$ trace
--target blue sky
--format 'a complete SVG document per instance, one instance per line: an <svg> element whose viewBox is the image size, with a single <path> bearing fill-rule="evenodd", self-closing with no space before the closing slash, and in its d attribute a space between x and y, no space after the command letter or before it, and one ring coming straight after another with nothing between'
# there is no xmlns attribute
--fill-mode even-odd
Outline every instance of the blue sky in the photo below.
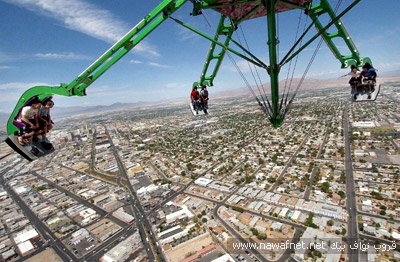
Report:
<svg viewBox="0 0 400 262"><path fill-rule="evenodd" d="M29 87L39 84L57 85L62 82L69 83L92 62L154 8L160 2L155 0L100 0L0 0L0 112L10 112L22 92ZM88 97L56 98L57 105L68 106L110 104L117 102L154 101L171 98L188 96L192 83L198 80L209 45L207 41L169 20L158 28L136 48L108 71L87 89ZM375 66L382 72L400 69L400 18L397 14L400 4L397 0L364 0L346 16L342 19L362 55L371 57ZM264 17L244 22L242 26L252 52L265 61L267 57L266 19ZM309 73L309 78L335 78L348 71L340 69L340 65L324 43ZM289 49L294 40L299 14L298 10L279 14L280 28L280 56ZM230 61L226 58L214 83L216 87L210 88L210 93L244 86L243 82ZM215 34L201 15L193 18L189 15L192 7L190 2L173 15L178 18L211 35ZM295 75L301 75L315 46L310 46L300 57ZM215 27L218 20L218 14L208 9L205 14ZM238 64L246 74L253 85L246 61L236 58ZM263 81L269 81L266 72L259 71ZM352 1L344 0L341 10ZM283 67L281 76L285 76L287 68ZM332 5L336 5L336 0L331 0Z"/></svg>

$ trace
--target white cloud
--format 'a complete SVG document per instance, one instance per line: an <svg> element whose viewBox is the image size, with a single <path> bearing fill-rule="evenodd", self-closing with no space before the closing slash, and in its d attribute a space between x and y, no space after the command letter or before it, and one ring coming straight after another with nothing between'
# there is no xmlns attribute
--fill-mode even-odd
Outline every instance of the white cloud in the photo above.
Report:
<svg viewBox="0 0 400 262"><path fill-rule="evenodd" d="M0 90L2 90L2 94L4 90L7 91L17 91L15 90L22 91L26 90L29 88L36 86L55 86L50 84L41 82L10 82L6 83L1 83L0 86Z"/></svg>
<svg viewBox="0 0 400 262"><path fill-rule="evenodd" d="M242 73L249 73L250 71L249 64L247 63L250 63L251 71L252 69L254 73L254 68L253 64L252 64L246 60L242 59L243 60L236 61L236 64ZM226 69L232 72L238 73L236 66L233 64L229 58L230 57L225 57L225 59L229 60L229 63L226 64L221 68ZM260 70L260 68L257 68L257 70ZM233 59L235 59L234 56Z"/></svg>
<svg viewBox="0 0 400 262"><path fill-rule="evenodd" d="M0 70L5 70L14 68L15 67L3 65L0 65Z"/></svg>
<svg viewBox="0 0 400 262"><path fill-rule="evenodd" d="M40 59L58 60L60 59L63 60L86 60L91 58L87 56L80 54L76 54L72 52L68 52L70 53L38 53L33 56Z"/></svg>
<svg viewBox="0 0 400 262"><path fill-rule="evenodd" d="M143 62L139 60L138 60L133 59L129 61L130 63L135 64L142 64Z"/></svg>
<svg viewBox="0 0 400 262"><path fill-rule="evenodd" d="M177 31L178 29L177 33L178 39L181 41L185 41L192 40L196 39L196 40L200 39L200 36L197 34L179 25L176 25Z"/></svg>
<svg viewBox="0 0 400 262"><path fill-rule="evenodd" d="M98 39L113 43L118 40L130 30L130 27L124 22L116 17L110 12L108 10L102 9L91 3L89 3L83 0L28 0L4 0L10 3L16 5L26 8L34 12L48 16L62 22L65 27L85 34ZM160 56L155 47L145 42L143 42L134 48L137 52L155 57Z"/></svg>
<svg viewBox="0 0 400 262"><path fill-rule="evenodd" d="M12 62L23 59L27 58L27 56L23 54L17 53L19 54L14 54L2 52L0 50L0 63Z"/></svg>
<svg viewBox="0 0 400 262"><path fill-rule="evenodd" d="M7 83L0 83L0 111L7 112L11 112L12 109L16 104L18 100L25 91L30 88L36 86L55 86L50 84L41 82L11 82Z"/></svg>
<svg viewBox="0 0 400 262"><path fill-rule="evenodd" d="M148 62L147 64L153 67L162 68L169 68L172 66L167 65L154 62Z"/></svg>
<svg viewBox="0 0 400 262"><path fill-rule="evenodd" d="M134 64L142 64L154 67L161 68L171 68L171 66L165 64L161 64L156 62L145 62L138 60L133 59L129 61L129 63Z"/></svg>

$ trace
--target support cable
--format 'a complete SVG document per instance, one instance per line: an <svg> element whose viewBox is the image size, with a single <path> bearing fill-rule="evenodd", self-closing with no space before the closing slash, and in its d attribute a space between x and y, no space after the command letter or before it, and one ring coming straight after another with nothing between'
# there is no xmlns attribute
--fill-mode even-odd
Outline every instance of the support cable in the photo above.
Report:
<svg viewBox="0 0 400 262"><path fill-rule="evenodd" d="M265 90L263 87L262 83L258 84L258 82L256 78L252 68L249 62L247 63L254 81L258 90L259 94L260 95L262 100L265 107L267 107L267 102L266 104L265 98L267 99ZM242 36L245 42L246 46L246 48L250 51L248 43L243 31L242 27L239 24L240 31L241 29ZM239 35L236 31L236 34L238 38L239 43L242 45L242 43ZM264 92L264 94L261 90L260 86L261 85ZM268 108L272 111L272 107ZM256 71L257 73L258 75L258 71Z"/></svg>
<svg viewBox="0 0 400 262"><path fill-rule="evenodd" d="M262 109L265 114L270 118L272 117L271 112L269 111L267 106L266 106L264 98L263 99L263 103L262 103L256 94L247 80L245 76L239 67L234 59L231 55L230 52L228 52L226 53L234 66L244 82L246 86L254 97L259 105ZM207 16L204 11L203 9L202 11L202 15L211 29L213 29L214 26L213 25L209 20ZM233 22L230 19L231 23ZM269 100L268 103L269 105ZM264 102L264 106L263 104Z"/></svg>
<svg viewBox="0 0 400 262"><path fill-rule="evenodd" d="M296 89L291 98L286 106L284 111L283 114L280 114L283 116L288 112L289 108L293 101L306 76L311 66L314 61L317 54L322 44L323 40L322 36L321 38L307 66L296 88ZM335 13L336 14L342 2L342 0L338 0L338 2L336 6L334 11Z"/></svg>
<svg viewBox="0 0 400 262"><path fill-rule="evenodd" d="M291 70L292 64L292 59L289 63L289 66L287 72L284 88L283 95L282 95L278 111L280 112L282 108L284 97L285 99L285 103L286 105L287 98L288 92L289 94L291 84L294 74L297 62L297 57L296 56L295 65L292 72L291 78L289 84L289 89L286 94L286 92L288 85L288 81ZM300 26L302 19L302 10L300 10L298 18L298 23L294 42L296 42L298 37ZM305 26L303 32L303 34L305 30ZM286 99L285 97L286 95Z"/></svg>

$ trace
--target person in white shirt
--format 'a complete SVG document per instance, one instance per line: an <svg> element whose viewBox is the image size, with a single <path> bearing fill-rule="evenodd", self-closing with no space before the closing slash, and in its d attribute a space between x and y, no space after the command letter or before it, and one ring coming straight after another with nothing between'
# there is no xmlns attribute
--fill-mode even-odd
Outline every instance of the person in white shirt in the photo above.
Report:
<svg viewBox="0 0 400 262"><path fill-rule="evenodd" d="M25 142L30 141L38 130L39 127L38 122L38 111L41 106L41 104L40 100L36 97L35 97L30 101L29 105L23 107L21 111L19 120L26 125L25 126L21 131L18 140L19 144L24 145L25 145Z"/></svg>
<svg viewBox="0 0 400 262"><path fill-rule="evenodd" d="M351 65L351 71L347 74L346 74L341 77L350 76L351 76L351 80L350 78L349 83L351 87L351 93L354 99L356 99L359 91L357 87L362 84L362 75L360 71L355 65Z"/></svg>
<svg viewBox="0 0 400 262"><path fill-rule="evenodd" d="M351 80L350 78L349 83L352 87L354 85L361 84L362 80L362 76L360 71L355 65L351 65L351 71L347 74L343 76L351 76Z"/></svg>

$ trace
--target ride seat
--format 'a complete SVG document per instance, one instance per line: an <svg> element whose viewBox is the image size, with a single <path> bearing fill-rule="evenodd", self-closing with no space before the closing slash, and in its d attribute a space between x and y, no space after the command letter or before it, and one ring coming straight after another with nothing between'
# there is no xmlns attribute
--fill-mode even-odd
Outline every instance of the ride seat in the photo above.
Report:
<svg viewBox="0 0 400 262"><path fill-rule="evenodd" d="M20 117L22 109L23 109L23 107L30 105L32 101L33 101L35 97L30 98L26 103L25 103L21 106L13 121L13 125L20 129L25 129L26 125L21 121L18 118Z"/></svg>

